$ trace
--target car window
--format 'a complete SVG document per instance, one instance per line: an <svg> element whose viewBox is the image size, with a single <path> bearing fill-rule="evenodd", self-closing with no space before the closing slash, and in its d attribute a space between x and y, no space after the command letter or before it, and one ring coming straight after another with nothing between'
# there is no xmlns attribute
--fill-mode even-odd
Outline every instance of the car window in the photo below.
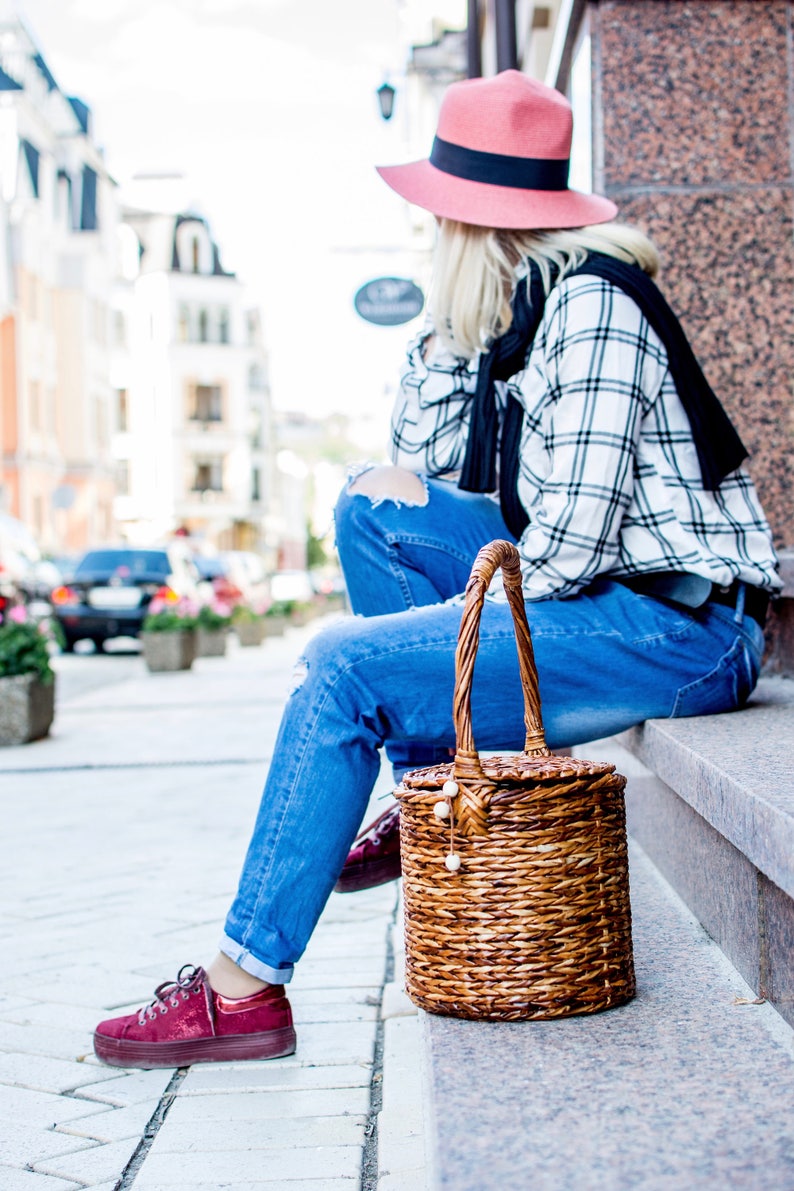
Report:
<svg viewBox="0 0 794 1191"><path fill-rule="evenodd" d="M98 550L88 552L80 561L74 573L76 578L83 574L105 573L112 574L120 570L131 575L153 574L165 577L170 573L170 564L167 554L162 551L136 550Z"/></svg>

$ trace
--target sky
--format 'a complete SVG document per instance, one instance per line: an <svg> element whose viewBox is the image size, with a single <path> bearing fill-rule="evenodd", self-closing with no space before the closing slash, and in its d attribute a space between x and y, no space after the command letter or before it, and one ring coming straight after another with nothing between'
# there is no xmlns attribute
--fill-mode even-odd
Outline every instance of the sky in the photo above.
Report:
<svg viewBox="0 0 794 1191"><path fill-rule="evenodd" d="M414 40L428 40L428 14L440 12L457 28L465 15L465 0L16 0L16 5L63 92L82 98L93 111L94 133L122 195L134 196L129 181L137 174L175 172L184 175L184 202L206 215L226 269L236 272L263 313L275 407L317 415L344 412L385 438L393 391L406 343L419 324L384 329L361 321L351 303L358 286L379 275L411 276L415 263L406 252L408 221L405 205L377 176L373 166L411 158L401 97L405 29ZM398 88L394 117L388 124L379 114L375 90L386 77Z"/></svg>

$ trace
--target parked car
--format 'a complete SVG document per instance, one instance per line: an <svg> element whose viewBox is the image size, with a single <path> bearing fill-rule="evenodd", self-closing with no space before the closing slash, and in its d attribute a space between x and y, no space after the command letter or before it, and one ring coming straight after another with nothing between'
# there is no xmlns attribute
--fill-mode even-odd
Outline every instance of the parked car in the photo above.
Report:
<svg viewBox="0 0 794 1191"><path fill-rule="evenodd" d="M167 598L171 594L197 600L199 576L194 566L182 553L170 548L138 548L124 546L90 550L79 559L67 582L55 588L51 596L55 618L62 629L65 650L72 651L77 640L90 639L100 649L108 639L139 634L150 601L156 595Z"/></svg>
<svg viewBox="0 0 794 1191"><path fill-rule="evenodd" d="M193 560L203 581L210 583L215 597L233 605L243 602L252 606L268 603L270 588L264 562L258 554L246 551L225 551L215 555L196 555Z"/></svg>
<svg viewBox="0 0 794 1191"><path fill-rule="evenodd" d="M305 603L310 602L314 594L314 588L309 573L304 570L293 569L276 572L272 575L270 585L273 602L296 602Z"/></svg>

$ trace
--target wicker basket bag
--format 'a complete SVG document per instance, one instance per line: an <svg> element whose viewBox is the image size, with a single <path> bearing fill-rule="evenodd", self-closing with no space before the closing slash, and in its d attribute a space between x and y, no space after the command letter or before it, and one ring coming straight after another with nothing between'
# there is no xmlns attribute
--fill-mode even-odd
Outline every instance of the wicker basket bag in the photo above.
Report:
<svg viewBox="0 0 794 1191"><path fill-rule="evenodd" d="M467 588L457 648L454 712L456 752L454 763L406 773L398 790L404 894L407 992L414 1003L431 1012L465 1018L495 1020L538 1019L595 1012L630 1001L635 993L622 776L611 765L552 755L544 742L537 676L523 598L518 552L511 543L496 540L479 551ZM500 565L514 621L524 699L526 734L524 754L479 758L471 731L471 689L484 596Z"/></svg>

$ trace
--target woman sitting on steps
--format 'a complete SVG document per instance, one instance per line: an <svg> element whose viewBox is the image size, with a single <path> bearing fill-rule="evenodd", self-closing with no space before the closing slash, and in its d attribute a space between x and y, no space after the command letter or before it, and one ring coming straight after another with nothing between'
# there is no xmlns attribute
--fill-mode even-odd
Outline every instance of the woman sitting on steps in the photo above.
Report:
<svg viewBox="0 0 794 1191"><path fill-rule="evenodd" d="M566 186L572 127L570 107L560 94L512 70L494 77L455 83L446 91L430 160L381 170L390 187L439 218L430 325L411 345L393 420L393 468L371 468L352 480L338 502L337 537L354 615L327 629L309 642L286 707L253 834L216 958L206 969L186 967L138 1013L101 1022L95 1034L96 1055L110 1063L130 1067L179 1066L197 1061L258 1059L291 1053L296 1041L284 989L333 888L362 888L399 875L398 839L389 820L348 855L379 771L384 746L397 773L446 759L453 744L452 697L461 594L480 546L499 537L518 542L548 743L560 748L618 732L647 718L723 712L743 705L758 679L767 601L779 585L770 532L743 462L746 452L693 357L678 321L653 283L657 254L643 234L612 222L617 210L606 198L574 192ZM483 608L472 716L480 749L522 749L523 705L511 612L497 593Z"/></svg>

